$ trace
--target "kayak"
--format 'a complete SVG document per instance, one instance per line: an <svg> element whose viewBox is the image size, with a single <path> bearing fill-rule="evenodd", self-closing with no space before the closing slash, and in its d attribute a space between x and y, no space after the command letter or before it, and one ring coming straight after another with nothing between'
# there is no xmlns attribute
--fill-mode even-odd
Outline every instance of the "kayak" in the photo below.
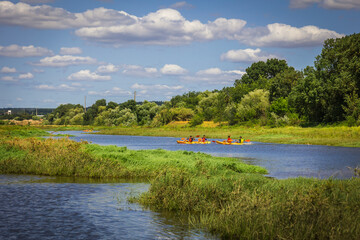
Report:
<svg viewBox="0 0 360 240"><path fill-rule="evenodd" d="M203 142L197 141L190 142L186 141L178 140L177 143L180 144L209 144L212 142L208 141Z"/></svg>
<svg viewBox="0 0 360 240"><path fill-rule="evenodd" d="M217 144L230 145L242 145L245 143L240 143L232 142L230 143L226 141L216 141Z"/></svg>

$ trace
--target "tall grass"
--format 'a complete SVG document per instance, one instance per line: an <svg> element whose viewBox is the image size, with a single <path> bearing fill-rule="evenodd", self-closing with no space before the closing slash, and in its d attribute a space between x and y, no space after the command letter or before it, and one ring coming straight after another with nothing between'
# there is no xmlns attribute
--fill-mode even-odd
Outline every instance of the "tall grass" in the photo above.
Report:
<svg viewBox="0 0 360 240"><path fill-rule="evenodd" d="M209 178L202 176L193 176L179 171L170 173L162 173L157 179L152 182L149 192L142 195L140 202L155 209L162 209L187 212L192 212L190 219L193 225L207 229L211 232L224 238L237 239L360 239L360 179L356 178L349 180L323 180L302 178L282 180L268 179L259 175L247 174L241 174L229 176L213 176Z"/></svg>
<svg viewBox="0 0 360 240"><path fill-rule="evenodd" d="M125 147L107 146L92 145L85 142L75 142L64 138L59 140L50 138L44 139L29 138L23 139L18 137L9 139L0 139L0 173L37 174L56 176L75 176L105 178L107 177L126 178L153 178L161 172L165 170L171 171L175 169L181 169L189 173L198 174L200 170L209 175L216 174L220 171L232 173L244 172L261 173L266 173L266 170L260 167L248 165L240 162L236 159L215 157L202 153L196 153L184 151L178 151L172 152L159 149L157 150L129 150ZM200 165L207 166L203 168L199 168Z"/></svg>

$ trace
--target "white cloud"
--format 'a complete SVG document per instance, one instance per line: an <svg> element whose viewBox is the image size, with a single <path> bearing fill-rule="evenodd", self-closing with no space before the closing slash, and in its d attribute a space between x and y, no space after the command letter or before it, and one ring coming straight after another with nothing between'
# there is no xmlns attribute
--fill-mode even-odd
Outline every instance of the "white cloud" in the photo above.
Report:
<svg viewBox="0 0 360 240"><path fill-rule="evenodd" d="M159 84L151 85L145 85L136 83L131 86L132 89L137 90L137 92L139 95L146 96L153 96L151 97L163 95L164 96L170 96L177 95L181 89L182 92L184 89L184 87L179 85L175 86L171 86Z"/></svg>
<svg viewBox="0 0 360 240"><path fill-rule="evenodd" d="M88 10L82 13L72 13L62 8L57 8L46 5L34 6L24 3L19 3L15 4L8 1L0 1L0 23L12 25L17 25L34 28L47 29L61 29L85 27L107 26L111 25L111 26L127 24L135 21L132 16L122 11L118 11L104 8L97 8L92 10Z"/></svg>
<svg viewBox="0 0 360 240"><path fill-rule="evenodd" d="M190 4L185 1L180 1L182 2L177 2L171 5L170 8L177 9L187 9L194 8L194 6Z"/></svg>
<svg viewBox="0 0 360 240"><path fill-rule="evenodd" d="M126 75L141 77L155 77L159 75L158 72L158 70L156 68L146 67L145 68L141 66L135 65L123 65L122 68L123 68L122 73Z"/></svg>
<svg viewBox="0 0 360 240"><path fill-rule="evenodd" d="M82 80L89 81L104 81L111 80L111 76L107 76L99 75L98 74L94 72L90 72L90 70L82 70L76 73L71 74L67 79L70 80L79 80L84 81Z"/></svg>
<svg viewBox="0 0 360 240"><path fill-rule="evenodd" d="M165 75L182 75L187 73L187 70L183 68L178 65L174 64L165 64L160 70L161 73Z"/></svg>
<svg viewBox="0 0 360 240"><path fill-rule="evenodd" d="M238 62L250 62L265 61L268 59L275 58L279 58L277 59L281 58L275 55L267 54L262 53L261 49L257 48L258 49L247 49L231 50L221 55L221 60L225 61Z"/></svg>
<svg viewBox="0 0 360 240"><path fill-rule="evenodd" d="M5 66L0 70L1 73L16 73L16 68L13 68Z"/></svg>
<svg viewBox="0 0 360 240"><path fill-rule="evenodd" d="M169 9L161 9L155 12L150 13L143 17L132 16L135 21L125 25L117 25L94 27L84 27L75 31L76 35L88 40L112 44L118 46L128 44L161 45L181 45L188 44L194 41L206 41L227 38L234 38L234 35L240 31L245 26L246 21L238 19L229 19L221 18L217 19L213 22L209 22L204 24L198 20L190 21L186 20L177 10L168 8Z"/></svg>
<svg viewBox="0 0 360 240"><path fill-rule="evenodd" d="M24 74L20 74L19 77L19 79L30 79L34 78L34 75L33 74L29 72L29 73Z"/></svg>
<svg viewBox="0 0 360 240"><path fill-rule="evenodd" d="M112 89L104 91L89 91L88 94L90 95L107 96L129 96L133 94L130 92L117 87L113 87Z"/></svg>
<svg viewBox="0 0 360 240"><path fill-rule="evenodd" d="M246 29L243 35L237 36L237 40L238 40L251 46L255 46L278 47L295 47L314 46L321 45L326 39L343 37L343 35L330 30L325 29L321 29L315 26L306 26L299 28L293 27L289 25L277 23L272 24L268 24L266 28L262 28Z"/></svg>
<svg viewBox="0 0 360 240"><path fill-rule="evenodd" d="M23 101L23 99L18 97L17 99L16 97L16 101Z"/></svg>
<svg viewBox="0 0 360 240"><path fill-rule="evenodd" d="M107 64L109 65L103 65L98 67L97 72L102 73L113 73L119 71L119 67L116 66L112 64Z"/></svg>
<svg viewBox="0 0 360 240"><path fill-rule="evenodd" d="M12 57L33 57L51 55L53 54L52 51L46 48L38 47L34 47L33 45L25 46L21 46L14 44L13 45L5 46L0 46L0 54L1 56Z"/></svg>
<svg viewBox="0 0 360 240"><path fill-rule="evenodd" d="M66 48L68 47L62 47L60 50L60 54L63 55L77 55L82 53L82 50L78 47Z"/></svg>
<svg viewBox="0 0 360 240"><path fill-rule="evenodd" d="M305 8L310 6L314 4L318 4L321 7L328 9L360 9L360 1L358 0L290 0L290 7L293 8Z"/></svg>
<svg viewBox="0 0 360 240"><path fill-rule="evenodd" d="M97 63L96 59L89 57L85 57L68 55L64 55L60 56L61 55L55 55L57 56L47 57L42 59L38 62L32 64L34 65L48 67L64 67L72 65L84 65L95 64Z"/></svg>
<svg viewBox="0 0 360 240"><path fill-rule="evenodd" d="M111 9L98 8L80 13L73 13L61 8L55 8L47 5L35 6L20 2L16 4L6 1L0 1L0 24L17 25L34 28L53 29L63 29L74 28L76 35L86 40L110 44L114 46L133 45L180 45L189 44L195 41L211 41L219 39L237 40L248 45L259 47L265 46L276 47L293 47L316 46L322 45L323 41L329 38L336 38L344 36L336 32L326 29L321 29L315 26L294 27L289 25L278 23L270 24L264 27L250 28L245 28L246 21L239 19L232 19L220 18L203 23L198 20L188 20L175 9L168 8L149 13L142 17L133 16L125 12ZM359 0L293 0L295 5L307 4L316 1L329 8L335 8L341 6L345 8L355 8L360 5ZM179 1L176 6L182 6L188 3Z"/></svg>
<svg viewBox="0 0 360 240"><path fill-rule="evenodd" d="M73 91L77 90L77 88L70 86L66 84L61 84L56 86L52 85L48 85L44 84L43 85L39 85L35 86L36 89L43 90L51 90L68 91Z"/></svg>
<svg viewBox="0 0 360 240"><path fill-rule="evenodd" d="M3 81L9 82L13 82L18 81L12 76L4 76L0 79Z"/></svg>

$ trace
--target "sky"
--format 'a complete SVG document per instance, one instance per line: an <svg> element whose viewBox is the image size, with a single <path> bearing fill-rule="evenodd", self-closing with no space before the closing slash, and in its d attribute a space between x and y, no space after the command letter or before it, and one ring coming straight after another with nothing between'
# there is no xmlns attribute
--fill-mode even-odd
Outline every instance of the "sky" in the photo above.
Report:
<svg viewBox="0 0 360 240"><path fill-rule="evenodd" d="M147 0L23 0L19 1L0 1L0 107L54 108L62 104L70 103L83 105L85 96L87 107L100 99L121 103L134 98L136 90L136 101L166 101L190 91L201 91L219 89L233 85L235 80L240 78L252 63L274 58L287 60L288 65L298 70L314 65L315 57L321 53L324 41L329 38L337 38L360 32L360 0L197 0L193 1Z"/></svg>

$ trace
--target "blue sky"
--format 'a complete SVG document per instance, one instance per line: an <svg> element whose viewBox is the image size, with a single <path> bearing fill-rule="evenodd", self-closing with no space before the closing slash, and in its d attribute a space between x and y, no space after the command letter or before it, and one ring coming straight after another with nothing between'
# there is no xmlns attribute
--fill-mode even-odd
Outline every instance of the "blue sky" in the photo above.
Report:
<svg viewBox="0 0 360 240"><path fill-rule="evenodd" d="M102 98L120 103L133 98L134 91L137 91L137 101L165 101L176 95L191 91L201 91L217 89L233 85L235 79L239 79L253 62L262 61L271 58L284 59L297 70L301 70L308 66L312 66L316 56L321 52L323 41L329 38L335 38L359 32L360 20L360 0L229 0L199 1L138 0L126 1L104 0L23 0L21 1L0 1L0 107L55 107L65 103L82 104L86 95L88 106Z"/></svg>

